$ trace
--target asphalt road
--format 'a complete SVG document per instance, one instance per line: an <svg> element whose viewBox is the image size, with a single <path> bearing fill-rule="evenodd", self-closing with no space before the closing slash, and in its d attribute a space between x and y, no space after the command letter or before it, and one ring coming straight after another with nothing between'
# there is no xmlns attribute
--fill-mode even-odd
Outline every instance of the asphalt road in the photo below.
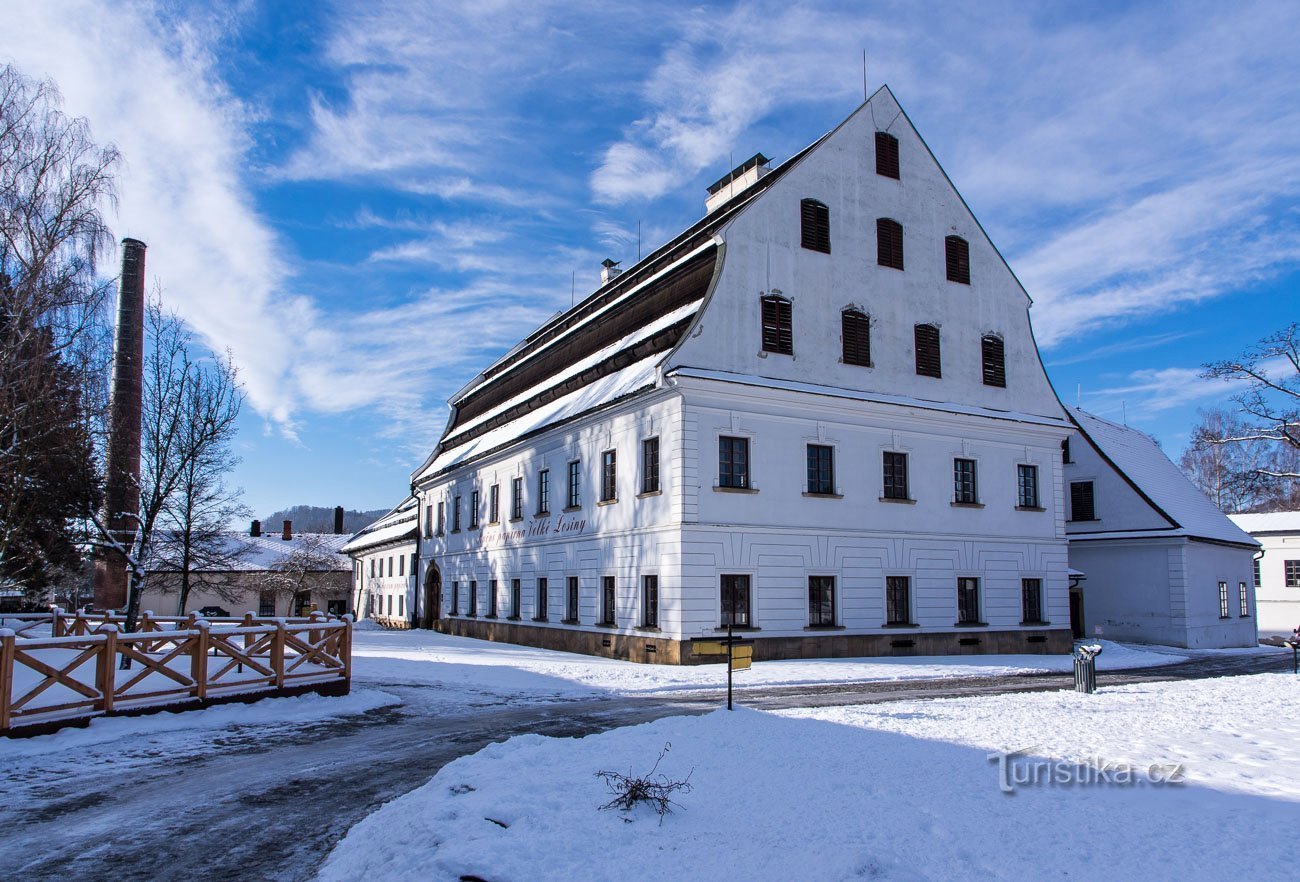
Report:
<svg viewBox="0 0 1300 882"><path fill-rule="evenodd" d="M220 733L180 755L128 747L88 764L63 755L37 768L10 766L0 784L0 876L18 880L307 880L348 829L380 805L426 782L447 762L519 733L577 736L676 714L703 713L720 706L721 692L639 698L613 696L527 703L501 696L451 701L435 687L370 684L399 695L405 704L356 716L271 732L257 726ZM739 704L764 709L837 705L1070 688L1073 677L1061 675L1015 676L736 690ZM1100 674L1101 685L1199 678L1290 669L1291 658L1279 656L1218 656L1163 667Z"/></svg>

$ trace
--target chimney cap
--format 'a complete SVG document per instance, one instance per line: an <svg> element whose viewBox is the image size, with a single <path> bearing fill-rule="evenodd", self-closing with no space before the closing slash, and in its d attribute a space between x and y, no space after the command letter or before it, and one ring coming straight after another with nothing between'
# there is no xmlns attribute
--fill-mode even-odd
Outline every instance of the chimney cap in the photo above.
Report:
<svg viewBox="0 0 1300 882"><path fill-rule="evenodd" d="M610 268L617 267L622 261L614 261L609 258L604 259L600 265L608 269Z"/></svg>
<svg viewBox="0 0 1300 882"><path fill-rule="evenodd" d="M738 166L711 185L707 189L710 194L715 194L746 172L757 167L766 167L772 161L761 152L756 154Z"/></svg>
<svg viewBox="0 0 1300 882"><path fill-rule="evenodd" d="M255 519L251 521L250 530L250 537L260 537L262 532L261 529L261 524L260 520Z"/></svg>
<svg viewBox="0 0 1300 882"><path fill-rule="evenodd" d="M121 241L121 245L125 247L136 246L142 249L147 248L146 242L130 237L124 237Z"/></svg>

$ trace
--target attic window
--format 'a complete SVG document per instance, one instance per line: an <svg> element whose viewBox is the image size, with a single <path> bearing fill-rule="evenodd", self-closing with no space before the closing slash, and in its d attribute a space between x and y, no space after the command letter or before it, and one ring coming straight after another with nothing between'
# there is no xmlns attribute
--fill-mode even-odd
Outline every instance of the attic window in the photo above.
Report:
<svg viewBox="0 0 1300 882"><path fill-rule="evenodd" d="M941 378L940 332L936 326L928 324L922 324L914 326L916 371L917 375Z"/></svg>
<svg viewBox="0 0 1300 882"><path fill-rule="evenodd" d="M945 238L947 281L970 285L969 247L968 242L959 236L952 235Z"/></svg>
<svg viewBox="0 0 1300 882"><path fill-rule="evenodd" d="M842 313L842 361L847 364L870 367L870 319L866 314L856 309L845 309Z"/></svg>
<svg viewBox="0 0 1300 882"><path fill-rule="evenodd" d="M1005 388L1006 384L1004 345L1003 340L995 335L985 335L982 339L982 372L984 385Z"/></svg>
<svg viewBox="0 0 1300 882"><path fill-rule="evenodd" d="M803 248L829 254L830 250L829 229L829 209L825 204L813 199L802 199L801 204L801 243Z"/></svg>
<svg viewBox="0 0 1300 882"><path fill-rule="evenodd" d="M793 355L792 332L792 304L788 299L774 294L761 297L762 327L762 350L769 353Z"/></svg>
<svg viewBox="0 0 1300 882"><path fill-rule="evenodd" d="M878 218L877 223L878 245L878 265L900 270L904 270L903 233L903 228L897 221L887 218Z"/></svg>
<svg viewBox="0 0 1300 882"><path fill-rule="evenodd" d="M900 180L899 151L899 143L897 138L883 131L876 131L875 136L876 164L876 171L878 175Z"/></svg>

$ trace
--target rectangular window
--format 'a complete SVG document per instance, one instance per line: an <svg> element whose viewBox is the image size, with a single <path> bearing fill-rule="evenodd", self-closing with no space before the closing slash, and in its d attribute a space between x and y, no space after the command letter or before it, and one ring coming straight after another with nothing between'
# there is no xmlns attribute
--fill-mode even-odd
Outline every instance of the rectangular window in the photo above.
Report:
<svg viewBox="0 0 1300 882"><path fill-rule="evenodd" d="M915 370L917 375L941 378L941 357L940 334L939 329L933 325L923 324L915 326L914 332L915 354Z"/></svg>
<svg viewBox="0 0 1300 882"><path fill-rule="evenodd" d="M386 598L387 603L386 604L387 609L386 614L391 617L393 613L393 597L390 593Z"/></svg>
<svg viewBox="0 0 1300 882"><path fill-rule="evenodd" d="M871 367L870 350L870 319L866 314L855 309L846 309L841 313L842 327L842 361L846 364Z"/></svg>
<svg viewBox="0 0 1300 882"><path fill-rule="evenodd" d="M1250 615L1247 586L1245 582L1239 582L1239 613L1240 617L1247 617Z"/></svg>
<svg viewBox="0 0 1300 882"><path fill-rule="evenodd" d="M659 492L660 484L659 439L656 437L643 440L642 445L642 494Z"/></svg>
<svg viewBox="0 0 1300 882"><path fill-rule="evenodd" d="M911 625L910 596L910 578L906 576L886 576L886 625Z"/></svg>
<svg viewBox="0 0 1300 882"><path fill-rule="evenodd" d="M398 576L405 576L405 556L398 556Z"/></svg>
<svg viewBox="0 0 1300 882"><path fill-rule="evenodd" d="M878 247L878 265L899 270L904 270L904 247L903 228L897 221L887 218L878 218L877 223Z"/></svg>
<svg viewBox="0 0 1300 882"><path fill-rule="evenodd" d="M835 492L833 456L834 451L833 446L810 444L807 447L807 493L832 496Z"/></svg>
<svg viewBox="0 0 1300 882"><path fill-rule="evenodd" d="M271 591L261 591L259 595L259 608L258 615L261 617L273 617L276 611L275 592Z"/></svg>
<svg viewBox="0 0 1300 882"><path fill-rule="evenodd" d="M956 458L954 462L954 501L959 504L977 504L976 461L969 459Z"/></svg>
<svg viewBox="0 0 1300 882"><path fill-rule="evenodd" d="M546 578L538 578L536 584L536 590L535 597L536 603L534 621L547 621L549 609L548 586L548 582Z"/></svg>
<svg viewBox="0 0 1300 882"><path fill-rule="evenodd" d="M762 341L762 352L789 355L793 355L792 328L792 302L775 294L761 297Z"/></svg>
<svg viewBox="0 0 1300 882"><path fill-rule="evenodd" d="M471 617L476 617L478 613L478 598L477 583L474 579L469 582L468 595L468 615Z"/></svg>
<svg viewBox="0 0 1300 882"><path fill-rule="evenodd" d="M568 577L566 588L565 621L576 624L579 620L579 581L578 577Z"/></svg>
<svg viewBox="0 0 1300 882"><path fill-rule="evenodd" d="M1044 622L1042 607L1042 581L1038 578L1023 578L1022 583L1022 624L1038 624Z"/></svg>
<svg viewBox="0 0 1300 882"><path fill-rule="evenodd" d="M883 498L908 500L908 457L907 453L891 452L883 452Z"/></svg>
<svg viewBox="0 0 1300 882"><path fill-rule="evenodd" d="M538 496L537 515L543 515L548 514L550 510L550 492L549 469L541 469L538 474Z"/></svg>
<svg viewBox="0 0 1300 882"><path fill-rule="evenodd" d="M459 581L452 581L452 594L451 599L450 614L454 616L459 614L459 602L460 598L459 591ZM391 597L389 606L391 611Z"/></svg>
<svg viewBox="0 0 1300 882"><path fill-rule="evenodd" d="M500 488L499 484L494 484L490 487L489 498L489 522L494 524L499 522L499 506Z"/></svg>
<svg viewBox="0 0 1300 882"><path fill-rule="evenodd" d="M1260 559L1256 558L1252 561L1253 567L1253 584L1255 588L1259 588L1261 585L1261 574Z"/></svg>
<svg viewBox="0 0 1300 882"><path fill-rule="evenodd" d="M951 235L946 237L945 244L947 281L970 285L969 243L959 236Z"/></svg>
<svg viewBox="0 0 1300 882"><path fill-rule="evenodd" d="M801 204L801 246L807 249L829 254L831 250L829 238L829 209L825 204L813 199L802 199Z"/></svg>
<svg viewBox="0 0 1300 882"><path fill-rule="evenodd" d="M387 576L392 577L394 573L394 560L392 556L387 557Z"/></svg>
<svg viewBox="0 0 1300 882"><path fill-rule="evenodd" d="M971 577L959 577L957 581L958 624L980 624L979 579Z"/></svg>
<svg viewBox="0 0 1300 882"><path fill-rule="evenodd" d="M371 578L375 578L376 566L376 558L371 558L369 563L370 563L369 569Z"/></svg>
<svg viewBox="0 0 1300 882"><path fill-rule="evenodd" d="M1039 507L1038 478L1038 468L1034 465L1018 464L1017 469L1017 495L1019 507L1035 509Z"/></svg>
<svg viewBox="0 0 1300 882"><path fill-rule="evenodd" d="M899 150L899 143L897 138L883 131L876 131L875 139L876 174L893 179L900 179Z"/></svg>
<svg viewBox="0 0 1300 882"><path fill-rule="evenodd" d="M809 626L835 626L835 578L831 576L810 576L808 580L809 612Z"/></svg>
<svg viewBox="0 0 1300 882"><path fill-rule="evenodd" d="M424 538L432 538L434 531L434 508L432 504L425 505L425 521Z"/></svg>
<svg viewBox="0 0 1300 882"><path fill-rule="evenodd" d="M599 623L605 625L615 625L616 609L615 605L616 597L616 584L614 576L603 576L601 590L601 618Z"/></svg>
<svg viewBox="0 0 1300 882"><path fill-rule="evenodd" d="M1094 495L1093 482L1089 481L1070 483L1071 521L1095 521Z"/></svg>
<svg viewBox="0 0 1300 882"><path fill-rule="evenodd" d="M723 436L719 438L719 487L746 489L750 488L749 467L749 438Z"/></svg>
<svg viewBox="0 0 1300 882"><path fill-rule="evenodd" d="M510 617L514 619L519 619L521 615L521 579L512 579L511 584L510 609Z"/></svg>
<svg viewBox="0 0 1300 882"><path fill-rule="evenodd" d="M1220 618L1230 618L1230 612L1228 583L1225 581L1218 581L1220 609Z"/></svg>
<svg viewBox="0 0 1300 882"><path fill-rule="evenodd" d="M723 574L720 581L721 599L721 627L730 626L751 627L751 591L750 576L746 574Z"/></svg>
<svg viewBox="0 0 1300 882"><path fill-rule="evenodd" d="M437 522L436 535L441 536L445 535L445 502L441 501L437 503Z"/></svg>
<svg viewBox="0 0 1300 882"><path fill-rule="evenodd" d="M477 489L471 492L470 500L469 525L470 529L476 529L479 525L480 493Z"/></svg>
<svg viewBox="0 0 1300 882"><path fill-rule="evenodd" d="M1061 442L1062 458L1062 464L1071 464L1070 442L1068 438Z"/></svg>
<svg viewBox="0 0 1300 882"><path fill-rule="evenodd" d="M987 335L982 338L982 379L984 385L993 387L1006 388L1006 383L1005 357L1003 340L999 337L991 335Z"/></svg>
<svg viewBox="0 0 1300 882"><path fill-rule="evenodd" d="M404 614L404 603L405 595L397 595L398 607L398 616L403 618Z"/></svg>
<svg viewBox="0 0 1300 882"><path fill-rule="evenodd" d="M642 626L646 628L659 628L659 610L658 579L657 575L644 575L642 579Z"/></svg>
<svg viewBox="0 0 1300 882"><path fill-rule="evenodd" d="M616 501L617 497L616 466L617 458L615 449L602 452L601 467L601 492L600 501L605 502Z"/></svg>
<svg viewBox="0 0 1300 882"><path fill-rule="evenodd" d="M1300 560L1286 560L1284 563L1284 581L1285 587L1300 587Z"/></svg>
<svg viewBox="0 0 1300 882"><path fill-rule="evenodd" d="M568 483L567 492L568 496L567 507L571 509L580 507L580 482L581 478L580 465L580 461L576 460L568 463Z"/></svg>
<svg viewBox="0 0 1300 882"><path fill-rule="evenodd" d="M461 528L461 496L457 495L453 499L452 522L452 533L460 532Z"/></svg>
<svg viewBox="0 0 1300 882"><path fill-rule="evenodd" d="M488 618L496 618L498 613L498 581L495 579L489 580L488 609Z"/></svg>
<svg viewBox="0 0 1300 882"><path fill-rule="evenodd" d="M522 494L522 483L523 479L520 477L513 477L511 484L511 520L517 520L522 518L523 503Z"/></svg>

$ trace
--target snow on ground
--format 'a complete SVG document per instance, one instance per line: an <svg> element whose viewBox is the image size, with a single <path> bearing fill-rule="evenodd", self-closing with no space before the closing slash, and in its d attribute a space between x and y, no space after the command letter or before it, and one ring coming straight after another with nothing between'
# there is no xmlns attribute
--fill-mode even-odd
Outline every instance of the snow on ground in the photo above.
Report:
<svg viewBox="0 0 1300 882"><path fill-rule="evenodd" d="M447 635L424 630L394 631L370 630L354 632L354 677L379 684L437 684L493 691L589 694L596 692L639 694L725 688L725 668L720 664L697 666L651 665ZM972 655L968 656L816 659L759 662L734 677L737 686L788 686L927 678L988 677L1040 672L1069 672L1073 661L1066 655ZM1103 641L1104 649L1097 662L1101 671L1171 664L1186 660L1193 652L1162 647L1152 650Z"/></svg>
<svg viewBox="0 0 1300 882"><path fill-rule="evenodd" d="M349 831L322 868L321 880L385 879L600 880L650 873L656 878L819 879L1240 878L1285 872L1294 864L1294 833L1300 821L1300 679L1281 673L1221 679L1107 688L1097 694L1037 693L770 713L744 710L670 719L578 739L519 736L449 764L424 786L388 804ZM671 779L689 778L694 788L661 823L645 806L626 815L596 808L611 798L597 770L647 772L667 743L672 747L658 769ZM1041 780L1003 793L990 751L1032 747L1037 756L1016 759L1008 781L1027 781L1036 767ZM1135 763L1127 787L1117 762ZM1091 764L1048 766L1044 756ZM1047 784L1059 775L1082 783ZM1109 763L1111 783L1098 780Z"/></svg>
<svg viewBox="0 0 1300 882"><path fill-rule="evenodd" d="M171 750L179 741L212 733L226 735L246 727L274 730L299 727L322 720L353 715L401 703L399 697L374 689L353 689L347 696L329 697L312 694L281 698L267 698L249 704L235 703L218 705L200 710L158 713L131 717L96 717L85 728L66 728L51 734L25 738L0 738L0 750L7 759L25 759L42 754L82 752L102 744L114 750L123 743L130 743L135 749L146 748L151 744L167 744Z"/></svg>

